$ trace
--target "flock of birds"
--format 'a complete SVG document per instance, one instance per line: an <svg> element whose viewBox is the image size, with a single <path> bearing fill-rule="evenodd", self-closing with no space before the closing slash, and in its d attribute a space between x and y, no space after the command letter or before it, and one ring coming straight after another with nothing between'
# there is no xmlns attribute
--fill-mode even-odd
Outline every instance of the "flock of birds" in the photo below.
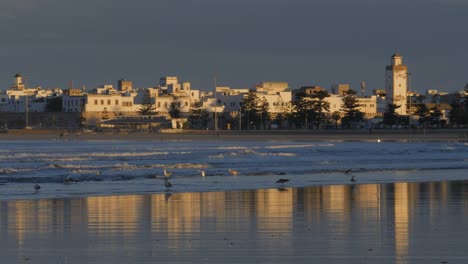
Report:
<svg viewBox="0 0 468 264"><path fill-rule="evenodd" d="M164 185L166 188L166 190L171 190L169 189L173 187L173 185L169 180L173 174L173 173L164 168L163 170L164 180ZM349 169L344 172L345 176L346 175L351 175L351 177L350 180L353 183L357 181L357 180L353 174L352 176L351 174L352 170L353 169ZM69 184L77 181L71 178L70 178L68 174L64 177L63 182L65 184ZM279 178L275 183L279 185L283 185L291 180L284 178ZM228 169L228 172L233 176L239 175L241 173L237 170L233 169ZM37 193L41 188L41 187L35 180L34 189ZM206 176L206 172L204 169L200 169L200 174L203 178L204 177ZM280 175L285 175L284 171L277 174Z"/></svg>

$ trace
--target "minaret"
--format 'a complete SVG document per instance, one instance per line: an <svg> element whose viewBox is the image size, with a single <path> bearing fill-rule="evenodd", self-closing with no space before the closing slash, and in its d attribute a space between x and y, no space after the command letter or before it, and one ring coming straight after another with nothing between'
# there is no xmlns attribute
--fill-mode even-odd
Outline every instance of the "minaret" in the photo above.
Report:
<svg viewBox="0 0 468 264"><path fill-rule="evenodd" d="M402 115L407 115L407 66L402 63L402 56L397 52L392 56L392 60L391 65L386 67L386 104L395 104L401 107L395 110L397 114Z"/></svg>
<svg viewBox="0 0 468 264"><path fill-rule="evenodd" d="M12 88L15 89L19 90L23 90L25 87L22 80L22 75L21 77L20 73L17 73L14 77L14 82Z"/></svg>

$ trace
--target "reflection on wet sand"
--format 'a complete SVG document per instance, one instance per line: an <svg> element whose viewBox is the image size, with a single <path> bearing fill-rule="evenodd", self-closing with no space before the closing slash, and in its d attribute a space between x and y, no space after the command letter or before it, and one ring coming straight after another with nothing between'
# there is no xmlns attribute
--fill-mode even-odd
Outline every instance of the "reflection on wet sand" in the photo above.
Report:
<svg viewBox="0 0 468 264"><path fill-rule="evenodd" d="M10 262L23 262L26 257L49 263L63 260L64 256L77 262L105 258L101 263L149 262L154 259L169 262L193 261L198 262L302 262L313 260L337 263L358 263L366 259L389 263L409 263L414 256L436 258L440 250L435 243L420 243L425 240L425 230L429 230L440 239L461 239L468 235L468 231L464 225L468 219L468 184L464 182L444 182L440 183L414 183L376 184L314 187L281 190L273 189L251 191L139 195L1 202L0 229L0 253ZM444 256L468 257L454 242L452 255L444 251ZM453 232L451 237L445 237L443 232ZM421 249L431 252L428 257ZM443 216L449 217L446 221L440 221Z"/></svg>

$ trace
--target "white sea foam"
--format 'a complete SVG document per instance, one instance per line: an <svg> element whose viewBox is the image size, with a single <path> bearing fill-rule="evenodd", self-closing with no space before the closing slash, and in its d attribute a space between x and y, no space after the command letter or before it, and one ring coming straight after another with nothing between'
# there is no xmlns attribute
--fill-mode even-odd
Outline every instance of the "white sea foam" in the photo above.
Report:
<svg viewBox="0 0 468 264"><path fill-rule="evenodd" d="M214 143L210 142L128 142L122 141L117 144L106 142L97 142L91 141L78 144L71 142L58 142L51 146L51 142L28 142L28 149L14 145L9 146L9 152L0 152L0 174L3 181L32 182L32 179L41 178L41 182L61 182L64 174L70 173L81 181L114 181L113 186L121 186L124 190L128 181L135 186L145 185L144 179L155 176L162 177L162 169L166 168L174 173L175 186L180 186L175 179L186 179L185 191L191 191L190 186L196 185L200 179L199 169L208 168L206 180L216 177L228 177L223 183L227 185L233 184L237 188L249 187L251 183L243 178L255 177L260 182L266 178L281 174L290 179L304 175L304 185L311 179L324 181L322 173L337 173L342 177L344 169L351 168L355 171L361 183L361 174L369 172L369 179L379 176L379 180L391 175L402 180L413 178L413 173L420 175L430 173L434 170L445 171L440 176L451 175L453 171L466 171L468 167L468 150L465 143L400 143L386 142L379 144L372 142L346 142L329 144L325 143L306 142L302 144L294 142L281 142L277 147L273 143L243 141ZM233 180L227 171L231 168L240 169L241 176ZM399 171L408 171L403 173L395 173Z"/></svg>
<svg viewBox="0 0 468 264"><path fill-rule="evenodd" d="M302 144L298 145L278 145L268 146L264 148L275 149L292 148L305 148L314 147L317 145L313 144Z"/></svg>

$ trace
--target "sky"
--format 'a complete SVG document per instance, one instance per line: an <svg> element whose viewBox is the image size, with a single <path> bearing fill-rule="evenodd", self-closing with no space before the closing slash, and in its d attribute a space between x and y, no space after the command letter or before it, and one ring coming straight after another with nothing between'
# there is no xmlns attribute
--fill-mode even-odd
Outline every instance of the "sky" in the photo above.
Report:
<svg viewBox="0 0 468 264"><path fill-rule="evenodd" d="M263 81L287 81L292 89L307 85L317 85L328 88L334 83L348 83L358 91L360 82L365 80L368 91L385 87L385 66L390 64L392 54L398 50L412 75L409 89L422 92L430 88L449 92L463 89L468 80L466 64L468 60L468 37L466 33L468 1L458 0L231 0L1 0L0 7L0 87L5 90L12 84L14 75L18 72L27 77L28 86L56 87L67 88L71 79L77 87L95 88L103 84L115 84L122 78L132 80L135 87L150 87L158 84L160 76L178 76L181 81L190 81L193 89L212 90L214 75L218 84L235 88L250 88Z"/></svg>

